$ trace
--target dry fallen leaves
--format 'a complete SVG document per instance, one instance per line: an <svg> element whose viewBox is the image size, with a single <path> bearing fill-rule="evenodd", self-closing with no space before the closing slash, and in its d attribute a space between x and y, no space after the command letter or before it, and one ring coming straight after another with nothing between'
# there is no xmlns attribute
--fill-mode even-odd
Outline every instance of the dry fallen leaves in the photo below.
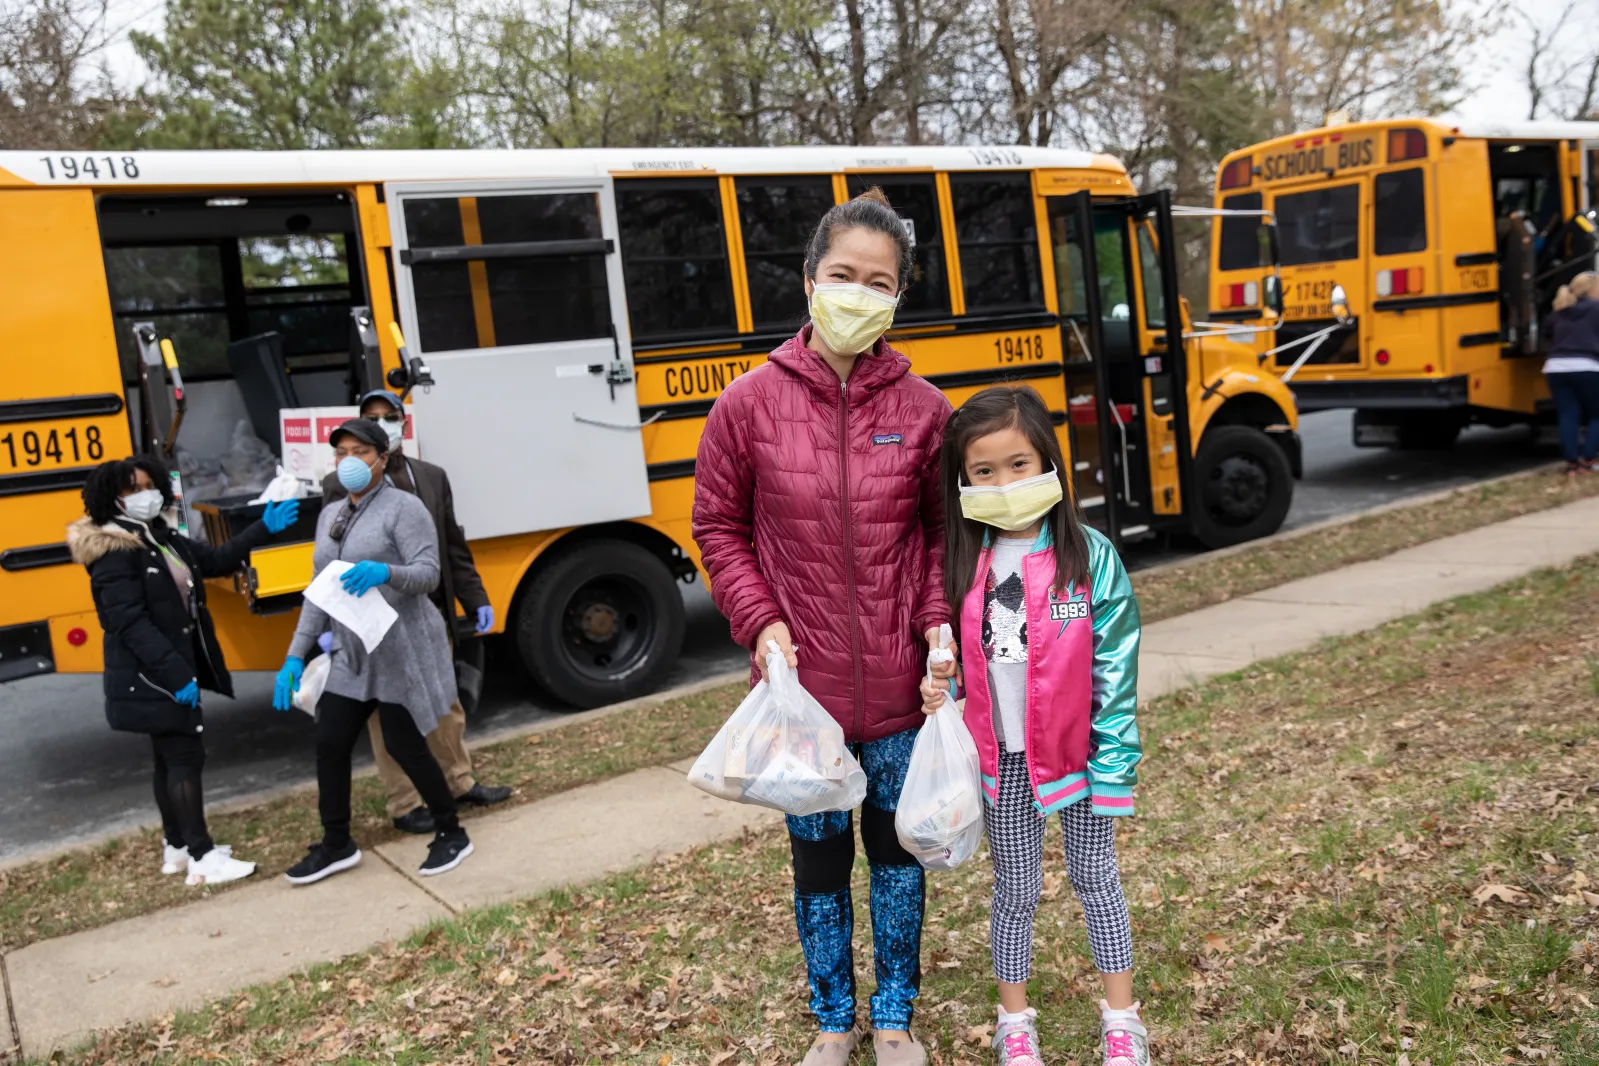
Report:
<svg viewBox="0 0 1599 1066"><path fill-rule="evenodd" d="M1474 900L1480 904L1485 904L1495 898L1507 904L1514 905L1524 904L1530 901L1530 896L1524 891L1514 886L1495 883L1489 883L1481 886L1473 893Z"/></svg>

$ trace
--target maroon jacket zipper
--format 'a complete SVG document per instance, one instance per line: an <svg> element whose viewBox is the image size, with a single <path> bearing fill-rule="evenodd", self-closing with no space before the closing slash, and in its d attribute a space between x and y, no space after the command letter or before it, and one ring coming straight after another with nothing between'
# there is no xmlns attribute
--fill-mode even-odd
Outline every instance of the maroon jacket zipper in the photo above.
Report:
<svg viewBox="0 0 1599 1066"><path fill-rule="evenodd" d="M855 593L852 518L850 505L848 460L847 395L848 384L847 379L841 381L839 435L842 513L844 540L847 607L849 611L855 712L853 735L857 738L864 736L864 709L861 655L858 626L859 622Z"/></svg>

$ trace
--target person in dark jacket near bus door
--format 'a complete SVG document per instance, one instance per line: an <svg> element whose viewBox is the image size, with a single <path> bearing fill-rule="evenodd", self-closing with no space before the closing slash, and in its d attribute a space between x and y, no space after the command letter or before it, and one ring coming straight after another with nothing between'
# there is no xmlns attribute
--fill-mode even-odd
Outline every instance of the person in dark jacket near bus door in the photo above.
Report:
<svg viewBox="0 0 1599 1066"><path fill-rule="evenodd" d="M915 264L904 225L877 189L826 212L806 251L804 286L813 320L771 354L767 363L737 378L714 402L697 453L693 532L710 576L712 598L763 674L767 642L776 642L804 686L840 724L868 776L860 830L870 867L870 908L878 988L870 1001L874 1052L879 1066L925 1066L927 1053L908 1033L921 976L919 956L925 885L922 867L898 842L893 821L916 733L923 721L919 687L929 646L951 614L942 589L943 515L937 457L950 406L938 388L910 372L910 361L882 340ZM861 1037L856 1017L850 877L855 851L850 811L787 818L794 868L796 918L820 1032L804 1058L804 1066L844 1066Z"/></svg>
<svg viewBox="0 0 1599 1066"><path fill-rule="evenodd" d="M233 689L206 603L204 578L225 576L238 570L255 549L292 524L298 515L298 500L268 504L263 518L221 546L211 547L175 532L169 514L174 502L170 473L157 458L143 456L104 463L91 472L82 491L86 514L67 528L66 540L74 560L88 569L92 596L103 633L103 672L107 720L112 729L149 735L154 757L154 792L164 831L162 873L186 872L188 885L217 884L250 876L256 865L233 858L229 847L213 843L206 824L201 776L204 762L202 688L232 697Z"/></svg>
<svg viewBox="0 0 1599 1066"><path fill-rule="evenodd" d="M1543 371L1556 406L1560 441L1567 462L1567 477L1592 472L1599 455L1599 274L1583 272L1557 291L1548 323L1549 347Z"/></svg>
<svg viewBox="0 0 1599 1066"><path fill-rule="evenodd" d="M427 508L437 530L441 578L431 598L446 619L446 630L458 659L468 652L458 644L454 625L456 601L460 603L478 636L493 630L495 617L463 530L455 516L452 489L446 472L438 465L405 456L401 448L406 417L400 397L386 390L374 390L361 398L360 417L379 424L389 441L387 475L396 487L416 495ZM429 748L443 770L458 804L486 806L505 801L513 791L507 786L485 786L476 780L464 738L466 722L463 703L459 698L427 739ZM397 829L416 834L432 834L437 827L417 791L385 747L378 717L368 719L369 737L379 775L385 787L388 814ZM332 472L323 481L324 500L331 502L349 495ZM472 664L481 674L481 646L474 648L476 662ZM331 632L318 639L324 653L331 640Z"/></svg>

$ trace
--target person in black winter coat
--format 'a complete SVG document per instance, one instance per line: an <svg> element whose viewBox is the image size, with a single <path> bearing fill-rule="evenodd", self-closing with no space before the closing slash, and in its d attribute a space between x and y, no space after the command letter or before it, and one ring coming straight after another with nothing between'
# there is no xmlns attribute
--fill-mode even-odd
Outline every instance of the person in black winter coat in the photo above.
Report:
<svg viewBox="0 0 1599 1066"><path fill-rule="evenodd" d="M1556 407L1560 440L1567 464L1567 477L1576 477L1593 471L1599 454L1599 275L1586 271L1559 288L1553 302L1553 310L1547 321L1548 351L1543 372Z"/></svg>
<svg viewBox="0 0 1599 1066"><path fill-rule="evenodd" d="M68 526L66 539L74 560L86 567L103 638L106 715L111 729L150 735L154 758L154 789L164 828L163 873L187 872L187 884L215 884L248 876L256 866L233 858L229 848L212 843L205 821L201 775L204 759L201 688L232 697L232 685L205 601L204 579L238 571L251 552L296 519L298 501L270 504L263 519L223 545L213 548L176 533L161 515L173 506L170 474L159 460L145 456L103 463L90 474L83 490L86 516Z"/></svg>

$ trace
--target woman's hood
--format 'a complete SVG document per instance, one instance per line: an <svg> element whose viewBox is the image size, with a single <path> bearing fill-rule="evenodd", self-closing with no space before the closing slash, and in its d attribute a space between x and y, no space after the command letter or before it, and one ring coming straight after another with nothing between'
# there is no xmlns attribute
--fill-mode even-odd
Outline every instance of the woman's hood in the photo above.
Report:
<svg viewBox="0 0 1599 1066"><path fill-rule="evenodd" d="M82 565L88 566L112 551L141 550L144 546L138 534L123 527L113 521L102 525L96 524L86 515L66 528L66 542L73 560Z"/></svg>

